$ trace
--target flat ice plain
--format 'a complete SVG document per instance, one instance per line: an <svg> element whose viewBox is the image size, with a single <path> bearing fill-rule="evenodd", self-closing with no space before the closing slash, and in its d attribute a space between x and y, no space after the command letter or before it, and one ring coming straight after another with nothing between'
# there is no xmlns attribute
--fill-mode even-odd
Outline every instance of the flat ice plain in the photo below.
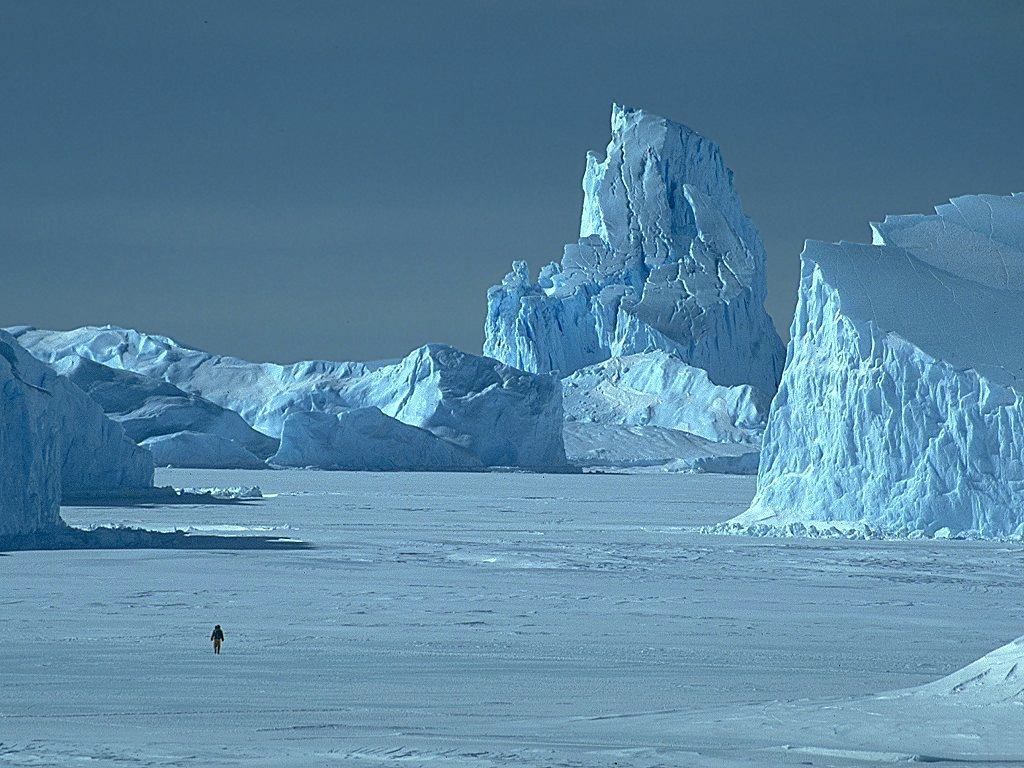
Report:
<svg viewBox="0 0 1024 768"><path fill-rule="evenodd" d="M154 550L15 552L0 555L0 766L94 765L171 766L594 766L860 766L918 760L977 766L1024 762L1024 707L1019 702L958 704L936 694L878 695L935 681L1024 633L1024 547L1014 543L915 540L883 541L772 539L700 534L698 527L724 521L743 510L754 493L754 478L705 475L380 474L347 472L158 470L156 484L183 487L261 486L266 499L241 505L62 509L72 525L125 524L165 530L294 537L313 545L305 550ZM215 622L227 633L222 655L215 658L208 637Z"/></svg>

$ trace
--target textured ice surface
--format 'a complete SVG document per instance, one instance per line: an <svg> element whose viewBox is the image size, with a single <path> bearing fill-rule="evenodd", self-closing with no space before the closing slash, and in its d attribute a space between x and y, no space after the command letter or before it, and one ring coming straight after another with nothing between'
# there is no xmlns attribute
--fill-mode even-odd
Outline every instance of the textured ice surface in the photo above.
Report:
<svg viewBox="0 0 1024 768"><path fill-rule="evenodd" d="M766 291L764 251L757 230L745 215L716 145L688 128L645 112L615 106L612 113L612 138L603 161L589 153L583 185L585 195L579 242L565 246L562 261L542 268L537 282L531 280L526 262L516 262L502 284L489 290L484 353L519 368L534 371L559 371L562 376L609 358L654 350L669 351L688 364L706 370L712 382L727 386L747 383L770 395L775 391L784 361L784 348L763 306Z"/></svg>
<svg viewBox="0 0 1024 768"><path fill-rule="evenodd" d="M662 427L687 432L710 441L759 445L770 404L769 398L756 388L746 385L727 387L713 384L704 370L686 364L667 352L658 351L614 358L581 369L563 379L563 407L567 423Z"/></svg>
<svg viewBox="0 0 1024 768"><path fill-rule="evenodd" d="M168 382L238 414L255 429L276 438L281 434L285 418L291 413L316 412L335 414L356 408L374 407L404 423L427 430L475 456L485 466L555 467L565 465L561 431L562 412L559 382L551 376L526 373L491 359L470 355L445 345L426 345L399 362L374 369L363 364L310 361L284 366L268 363L258 364L188 348L166 337L143 334L136 331L107 326L82 328L65 332L20 328L12 329L22 344L40 359L51 364L70 357L83 357L110 367L131 371Z"/></svg>
<svg viewBox="0 0 1024 768"><path fill-rule="evenodd" d="M277 450L277 440L253 429L236 413L177 387L160 379L106 366L78 356L70 356L55 362L52 367L77 385L99 404L110 418L120 423L130 438L157 453L155 460L158 465L217 468L258 466ZM222 463L235 455L242 463L235 465ZM222 443L234 443L233 448ZM203 450L192 453L203 445Z"/></svg>
<svg viewBox="0 0 1024 768"><path fill-rule="evenodd" d="M121 427L105 417L100 407L78 388L29 355L9 334L0 331L0 493L0 535L14 535L38 532L60 525L59 506L61 496L87 492L129 490L152 486L153 464L149 454L126 437Z"/></svg>
<svg viewBox="0 0 1024 768"><path fill-rule="evenodd" d="M736 523L778 526L797 521L859 521L885 530L950 535L1010 536L1024 533L1024 287L1019 278L1024 260L1024 196L960 198L928 217L891 217L875 227L875 245L808 243L803 254L800 290L786 370L770 412L755 500Z"/></svg>
<svg viewBox="0 0 1024 768"><path fill-rule="evenodd" d="M279 452L269 460L272 465L329 469L366 470L374 471L478 468L482 465L475 455L423 429L406 424L382 413L378 408L368 407L334 414L312 412L291 414L285 419Z"/></svg>

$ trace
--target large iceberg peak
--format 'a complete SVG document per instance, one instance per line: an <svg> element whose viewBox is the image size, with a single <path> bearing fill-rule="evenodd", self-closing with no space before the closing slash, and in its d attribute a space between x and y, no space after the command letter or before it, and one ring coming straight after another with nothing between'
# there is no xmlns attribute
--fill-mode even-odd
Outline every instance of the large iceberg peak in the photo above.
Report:
<svg viewBox="0 0 1024 768"><path fill-rule="evenodd" d="M717 145L691 129L649 113L616 105L612 112L612 137L603 159L588 153L579 242L565 246L562 261L543 268L534 284L524 262L516 262L502 283L489 291L484 353L521 369L539 372L558 371L562 376L610 358L656 350L668 351L687 364L704 369L716 385L750 384L769 394L775 391L784 361L784 348L763 306L766 293L765 255L759 234L743 210Z"/></svg>

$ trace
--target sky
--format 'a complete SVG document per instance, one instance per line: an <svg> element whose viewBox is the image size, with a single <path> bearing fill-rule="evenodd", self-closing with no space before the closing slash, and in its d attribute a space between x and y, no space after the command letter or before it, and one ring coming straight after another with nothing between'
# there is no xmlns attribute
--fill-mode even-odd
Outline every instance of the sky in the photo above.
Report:
<svg viewBox="0 0 1024 768"><path fill-rule="evenodd" d="M605 151L612 102L643 109L689 126L720 144L745 209L762 234L768 255L769 311L785 339L794 307L804 239L870 241L869 222L889 214L925 213L954 195L1024 191L1024 2L810 1L505 0L224 2L0 0L0 324L60 329L107 323L165 335L204 350L260 361L395 359L428 342L446 343L480 353L488 287L499 282L515 260L527 260L534 274L578 236L586 151Z"/></svg>

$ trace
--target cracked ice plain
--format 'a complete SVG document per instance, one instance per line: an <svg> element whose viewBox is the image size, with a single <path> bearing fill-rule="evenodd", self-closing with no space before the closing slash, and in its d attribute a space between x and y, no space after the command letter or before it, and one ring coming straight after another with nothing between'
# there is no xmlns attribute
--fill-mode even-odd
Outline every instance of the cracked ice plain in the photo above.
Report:
<svg viewBox="0 0 1024 768"><path fill-rule="evenodd" d="M819 521L863 522L890 530L972 532L985 536L1024 535L1024 344L1024 197L964 197L937 208L934 216L891 217L874 226L874 245L807 243L802 259L801 283L786 368L766 427L757 492L751 508L735 521L742 525Z"/></svg>
<svg viewBox="0 0 1024 768"><path fill-rule="evenodd" d="M684 362L705 370L716 385L750 384L770 395L775 391L784 360L784 348L763 306L766 291L764 250L755 227L743 212L717 145L688 128L651 114L615 105L612 114L612 138L603 161L589 153L583 185L585 195L579 241L565 246L562 261L542 268L537 282L532 282L525 262L516 262L501 284L489 290L484 354L526 371L558 371L562 376L610 358L657 350L669 352Z"/></svg>

